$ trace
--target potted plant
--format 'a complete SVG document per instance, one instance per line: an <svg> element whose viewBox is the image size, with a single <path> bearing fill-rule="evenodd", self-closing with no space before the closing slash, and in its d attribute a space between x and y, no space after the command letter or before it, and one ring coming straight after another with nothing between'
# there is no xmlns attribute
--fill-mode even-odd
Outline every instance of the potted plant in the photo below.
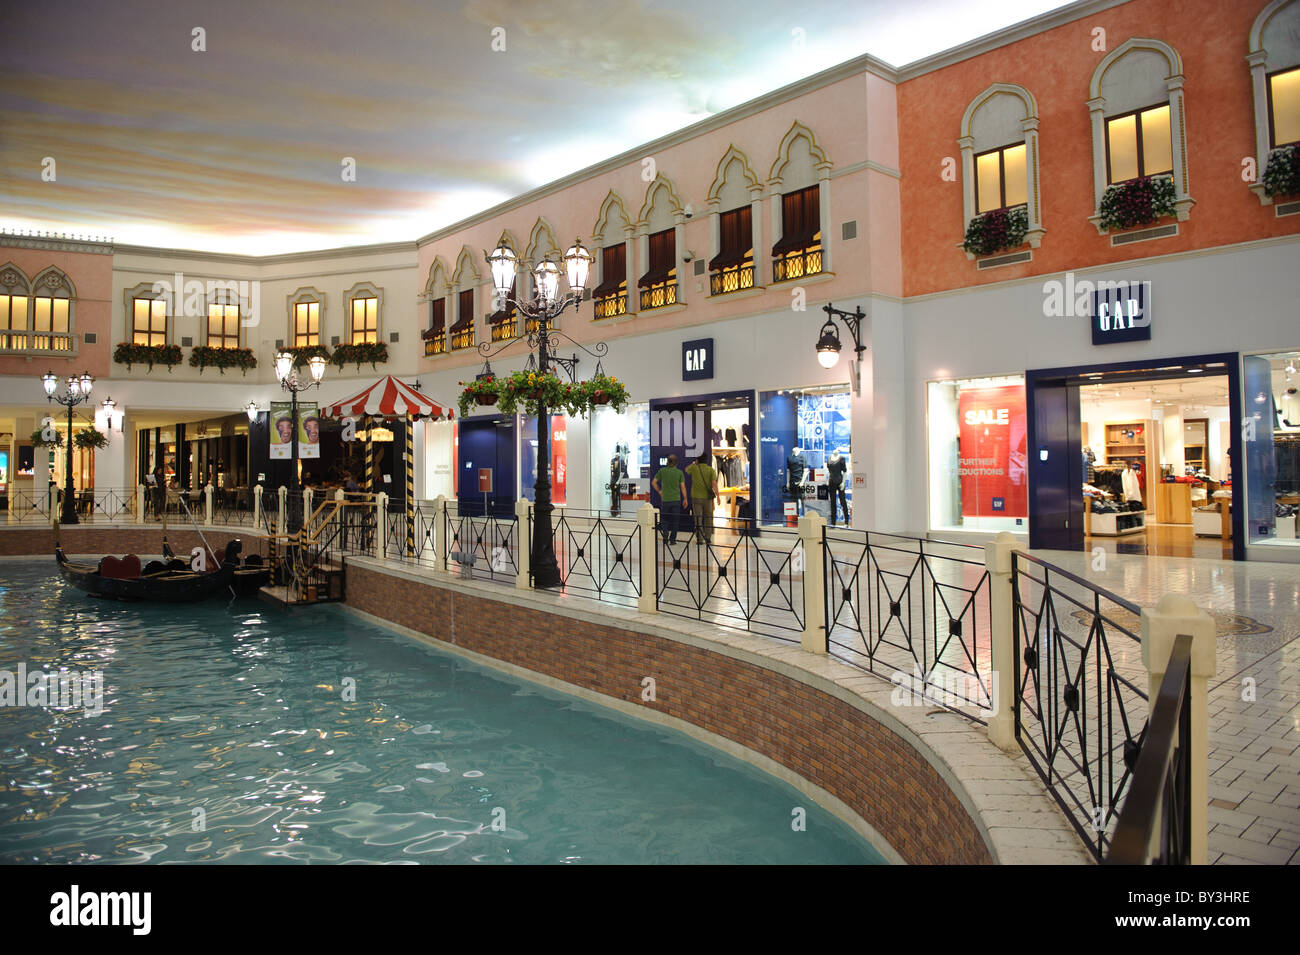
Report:
<svg viewBox="0 0 1300 955"><path fill-rule="evenodd" d="M346 363L354 363L359 371L362 362L368 362L372 365L372 369L377 368L377 363L386 363L389 357L386 343L376 342L377 343L343 344L335 346L333 353L328 360L341 369Z"/></svg>
<svg viewBox="0 0 1300 955"><path fill-rule="evenodd" d="M573 399L572 391L566 393L564 384L552 373L541 374L534 371L516 371L500 383L500 406L503 414L513 414L520 407L527 415L536 415L540 404L544 402L548 408L559 410L567 408L567 402Z"/></svg>
<svg viewBox="0 0 1300 955"><path fill-rule="evenodd" d="M630 397L625 385L616 378L601 374L596 374L591 380L581 383L588 407L593 407L601 405L610 405L617 411L621 413L628 403Z"/></svg>
<svg viewBox="0 0 1300 955"><path fill-rule="evenodd" d="M1175 191L1172 179L1167 176L1137 178L1110 186L1103 195L1099 210L1098 223L1101 228L1108 231L1126 230L1153 223L1163 216L1175 216Z"/></svg>
<svg viewBox="0 0 1300 955"><path fill-rule="evenodd" d="M1291 196L1300 194L1300 145L1291 144L1273 149L1268 156L1262 180L1265 195L1270 197Z"/></svg>
<svg viewBox="0 0 1300 955"><path fill-rule="evenodd" d="M458 406L461 417L468 416L471 405L489 406L497 403L499 396L499 383L494 377L490 376L482 379L477 379L468 383L459 382L463 389L458 401Z"/></svg>
<svg viewBox="0 0 1300 955"><path fill-rule="evenodd" d="M73 440L76 447L83 449L101 449L108 446L108 437L91 425L84 430L76 433Z"/></svg>
<svg viewBox="0 0 1300 955"><path fill-rule="evenodd" d="M170 373L172 366L180 363L183 357L180 345L147 345L128 342L122 342L115 347L113 359L115 363L124 364L129 368L136 363L147 364L150 372L155 364L166 364Z"/></svg>
<svg viewBox="0 0 1300 955"><path fill-rule="evenodd" d="M257 361L252 348L217 348L206 346L194 346L189 359L189 366L199 368L201 374L205 367L217 367L222 375L227 367L238 367L245 374L248 369L256 367Z"/></svg>
<svg viewBox="0 0 1300 955"><path fill-rule="evenodd" d="M962 248L969 254L980 257L1015 248L1024 243L1028 228L1027 210L1022 205L1009 209L994 209L973 218L968 225Z"/></svg>
<svg viewBox="0 0 1300 955"><path fill-rule="evenodd" d="M32 432L31 439L31 443L37 448L59 448L63 446L63 441L62 434L56 430L54 432L54 438L47 440L44 436L43 429L38 429Z"/></svg>

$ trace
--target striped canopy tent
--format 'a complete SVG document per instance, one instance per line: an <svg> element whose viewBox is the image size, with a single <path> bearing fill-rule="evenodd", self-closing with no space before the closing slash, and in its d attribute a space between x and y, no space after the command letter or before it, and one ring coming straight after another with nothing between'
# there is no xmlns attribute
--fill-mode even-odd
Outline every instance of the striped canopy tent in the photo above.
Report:
<svg viewBox="0 0 1300 955"><path fill-rule="evenodd" d="M412 423L417 418L450 418L454 415L450 409L429 398L414 388L389 375L354 396L325 406L321 412L325 417L340 418L349 416L373 420L406 417L404 462L405 470L406 554L413 557L415 549L414 492L414 465ZM374 491L374 462L372 429L367 426L366 482L368 491Z"/></svg>

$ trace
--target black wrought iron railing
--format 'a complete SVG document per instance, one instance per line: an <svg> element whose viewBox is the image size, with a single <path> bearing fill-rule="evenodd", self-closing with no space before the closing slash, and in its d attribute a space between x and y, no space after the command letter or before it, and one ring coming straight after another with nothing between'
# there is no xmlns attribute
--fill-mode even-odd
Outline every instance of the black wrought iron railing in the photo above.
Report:
<svg viewBox="0 0 1300 955"><path fill-rule="evenodd" d="M1105 861L1109 864L1191 864L1191 699L1190 690L1192 637L1181 633L1175 639L1167 669L1157 693L1131 781Z"/></svg>
<svg viewBox="0 0 1300 955"><path fill-rule="evenodd" d="M450 350L454 351L474 347L475 343L475 329L472 323L461 329L454 328L450 330Z"/></svg>
<svg viewBox="0 0 1300 955"><path fill-rule="evenodd" d="M839 659L888 678L912 690L918 701L949 706L982 723L993 706L990 586L982 547L890 534L826 527L822 535L827 652Z"/></svg>
<svg viewBox="0 0 1300 955"><path fill-rule="evenodd" d="M710 518L702 531L677 530L661 516L656 526L656 590L659 611L796 642L804 630L804 549L799 536L787 531L765 529L760 532L751 520Z"/></svg>
<svg viewBox="0 0 1300 955"><path fill-rule="evenodd" d="M779 282L796 279L821 272L823 268L822 261L822 249L819 242L811 246L773 257L773 282Z"/></svg>
<svg viewBox="0 0 1300 955"><path fill-rule="evenodd" d="M424 339L424 353L426 357L429 357L445 353L446 349L446 337L444 332L439 332Z"/></svg>
<svg viewBox="0 0 1300 955"><path fill-rule="evenodd" d="M640 289L639 301L641 310L649 310L668 306L677 303L677 284L675 279L669 279Z"/></svg>
<svg viewBox="0 0 1300 955"><path fill-rule="evenodd" d="M748 289L754 287L754 263L752 257L736 265L710 271L710 294L715 296Z"/></svg>
<svg viewBox="0 0 1300 955"><path fill-rule="evenodd" d="M513 584L518 575L518 552L520 533L518 522L512 514L508 516L500 515L473 516L456 513L449 507L446 512L447 530L447 553L443 565L447 570L458 571L463 576Z"/></svg>
<svg viewBox="0 0 1300 955"><path fill-rule="evenodd" d="M552 511L552 540L564 590L601 600L635 606L641 591L641 529L634 515L624 517L614 516L607 510L586 510L563 507ZM527 546L531 553L533 538L533 512L530 507Z"/></svg>
<svg viewBox="0 0 1300 955"><path fill-rule="evenodd" d="M213 523L218 525L237 526L252 526L254 514L254 502L252 490L247 488L225 490L213 490Z"/></svg>
<svg viewBox="0 0 1300 955"><path fill-rule="evenodd" d="M627 313L628 297L626 287L617 292L595 297L593 303L594 317L598 320L616 317Z"/></svg>
<svg viewBox="0 0 1300 955"><path fill-rule="evenodd" d="M1135 630L1139 625L1141 608L1083 579L1026 554L1013 551L1011 565L1015 686L1013 698L1015 733L1023 752L1098 861L1104 858L1146 734L1147 696L1141 687L1147 679Z"/></svg>

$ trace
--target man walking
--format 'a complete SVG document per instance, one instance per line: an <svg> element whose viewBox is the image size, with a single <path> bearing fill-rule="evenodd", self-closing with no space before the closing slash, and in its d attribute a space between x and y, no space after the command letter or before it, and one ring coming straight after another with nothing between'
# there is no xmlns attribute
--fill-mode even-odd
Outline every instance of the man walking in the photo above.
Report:
<svg viewBox="0 0 1300 955"><path fill-rule="evenodd" d="M691 511L694 521L696 542L703 543L712 539L713 522L713 506L718 496L717 473L709 464L710 454L706 451L686 469L686 475L690 480L690 493Z"/></svg>
<svg viewBox="0 0 1300 955"><path fill-rule="evenodd" d="M675 454L669 454L667 465L659 470L651 482L653 490L661 496L662 529L669 544L676 544L682 511L682 489L685 477L677 467L677 458Z"/></svg>

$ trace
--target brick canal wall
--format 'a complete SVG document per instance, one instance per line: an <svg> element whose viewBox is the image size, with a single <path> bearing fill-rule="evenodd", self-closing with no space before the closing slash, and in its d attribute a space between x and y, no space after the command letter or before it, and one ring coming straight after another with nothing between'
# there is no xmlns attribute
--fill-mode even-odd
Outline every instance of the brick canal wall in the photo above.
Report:
<svg viewBox="0 0 1300 955"><path fill-rule="evenodd" d="M348 563L346 600L351 607L416 632L595 693L680 719L768 758L837 798L888 841L905 862L919 864L988 864L994 860L980 830L944 778L913 745L862 709L816 686L761 663L680 640L581 617L518 605L514 590L501 588L501 600L449 578L411 579ZM642 702L642 679L649 676L656 680L656 700Z"/></svg>
<svg viewBox="0 0 1300 955"><path fill-rule="evenodd" d="M89 525L61 526L59 533L64 552L69 554L121 556L130 553L141 555L159 555L162 548L162 532L160 524ZM27 555L49 557L53 565L55 533L52 527L41 525L0 526L0 558ZM212 548L221 548L232 538L242 539L245 554L264 553L264 547L259 536L251 529L204 527L203 534ZM194 529L168 526L167 539L175 554L186 554L202 544L199 535Z"/></svg>

